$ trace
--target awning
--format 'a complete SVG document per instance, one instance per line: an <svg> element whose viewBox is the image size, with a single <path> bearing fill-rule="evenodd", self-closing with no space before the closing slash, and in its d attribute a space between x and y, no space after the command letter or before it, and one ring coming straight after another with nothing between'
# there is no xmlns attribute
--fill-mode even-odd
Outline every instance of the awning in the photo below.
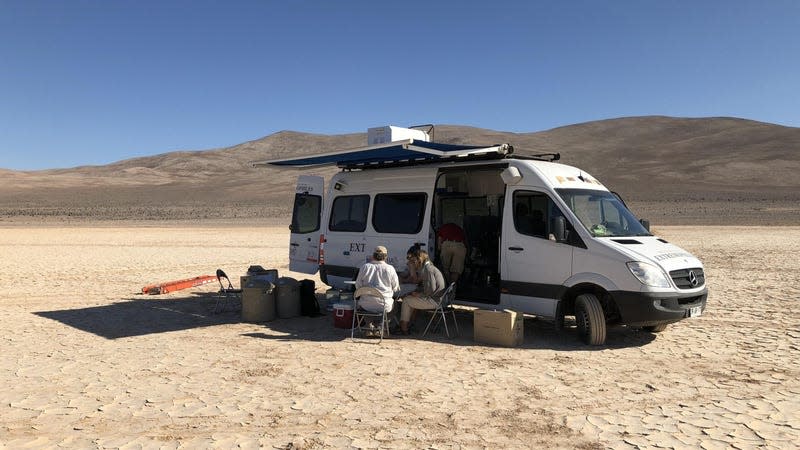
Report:
<svg viewBox="0 0 800 450"><path fill-rule="evenodd" d="M490 146L469 146L418 141L411 139L366 147L298 157L263 161L253 163L253 167L264 167L270 165L288 167L303 167L329 165L335 164L340 167L363 167L376 166L389 163L412 162L417 161L464 157L479 155L494 155L501 157L512 152L511 147L506 144Z"/></svg>

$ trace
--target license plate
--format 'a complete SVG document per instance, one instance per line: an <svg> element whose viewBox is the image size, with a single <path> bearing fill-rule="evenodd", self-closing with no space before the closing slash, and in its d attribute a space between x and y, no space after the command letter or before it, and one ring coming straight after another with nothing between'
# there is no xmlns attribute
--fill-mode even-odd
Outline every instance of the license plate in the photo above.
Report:
<svg viewBox="0 0 800 450"><path fill-rule="evenodd" d="M702 308L701 306L697 306L689 309L688 316L689 318L697 317L701 316L702 312Z"/></svg>

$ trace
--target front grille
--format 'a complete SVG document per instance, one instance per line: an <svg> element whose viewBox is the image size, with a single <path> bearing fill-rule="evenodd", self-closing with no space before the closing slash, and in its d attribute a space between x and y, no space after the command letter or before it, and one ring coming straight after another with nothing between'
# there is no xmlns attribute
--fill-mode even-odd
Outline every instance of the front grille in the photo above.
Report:
<svg viewBox="0 0 800 450"><path fill-rule="evenodd" d="M699 268L691 268L689 269L684 269L672 271L671 270L670 275L676 286L680 289L692 289L702 287L705 283L705 279L703 269Z"/></svg>

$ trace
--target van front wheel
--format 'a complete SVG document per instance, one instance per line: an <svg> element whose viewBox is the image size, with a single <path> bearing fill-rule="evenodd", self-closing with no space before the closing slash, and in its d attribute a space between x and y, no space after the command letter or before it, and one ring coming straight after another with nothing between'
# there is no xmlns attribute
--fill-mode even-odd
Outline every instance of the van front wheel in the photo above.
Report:
<svg viewBox="0 0 800 450"><path fill-rule="evenodd" d="M604 313L601 305L595 294L583 294L576 297L575 310L575 315L578 333L580 338L587 344L592 345L600 345L604 344L606 337L606 325Z"/></svg>

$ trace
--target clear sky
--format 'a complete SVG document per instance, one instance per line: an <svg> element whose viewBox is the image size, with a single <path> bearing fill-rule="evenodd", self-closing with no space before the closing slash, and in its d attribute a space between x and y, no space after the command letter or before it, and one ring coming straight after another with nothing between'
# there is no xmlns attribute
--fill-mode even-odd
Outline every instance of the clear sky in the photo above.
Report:
<svg viewBox="0 0 800 450"><path fill-rule="evenodd" d="M229 146L284 130L329 134L364 132L369 127L387 125L407 126L428 123L467 125L504 131L529 132L593 120L640 115L665 115L685 117L730 116L800 127L800 0L660 1L653 0L583 1L415 1L312 1L0 0L0 168L25 170L99 164L177 150L201 150Z"/></svg>

